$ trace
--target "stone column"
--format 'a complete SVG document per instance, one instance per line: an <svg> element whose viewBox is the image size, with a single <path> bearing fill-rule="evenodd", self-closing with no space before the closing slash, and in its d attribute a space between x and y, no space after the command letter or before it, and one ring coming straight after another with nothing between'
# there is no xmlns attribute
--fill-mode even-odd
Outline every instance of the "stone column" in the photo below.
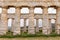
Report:
<svg viewBox="0 0 60 40"><path fill-rule="evenodd" d="M56 20L56 30L57 34L60 34L60 6L58 9L57 7L57 11Z"/></svg>
<svg viewBox="0 0 60 40"><path fill-rule="evenodd" d="M16 7L16 10L14 22L14 26L13 29L14 27L13 31L13 35L17 35L18 33L18 35L21 33L20 28L20 8L18 7Z"/></svg>
<svg viewBox="0 0 60 40"><path fill-rule="evenodd" d="M43 12L44 10L43 15L43 34L47 34L45 35L50 34L50 30L49 23L48 12L48 8L46 7L44 7Z"/></svg>
<svg viewBox="0 0 60 40"><path fill-rule="evenodd" d="M51 19L49 19L49 25L51 34L52 32L52 30Z"/></svg>
<svg viewBox="0 0 60 40"><path fill-rule="evenodd" d="M28 34L35 34L35 30L34 23L34 8L32 7L30 8L29 19L29 25L28 30Z"/></svg>
<svg viewBox="0 0 60 40"><path fill-rule="evenodd" d="M37 18L36 21L36 32L39 32L38 20Z"/></svg>
<svg viewBox="0 0 60 40"><path fill-rule="evenodd" d="M11 32L13 32L14 24L14 19L12 19L12 23Z"/></svg>
<svg viewBox="0 0 60 40"><path fill-rule="evenodd" d="M1 22L0 33L2 35L6 34L6 33L8 30L8 25L7 14L7 8L3 7L2 11L3 11L1 15Z"/></svg>
<svg viewBox="0 0 60 40"><path fill-rule="evenodd" d="M1 13L0 15L0 28L1 26Z"/></svg>
<svg viewBox="0 0 60 40"><path fill-rule="evenodd" d="M27 32L26 21L26 19L24 19L24 32Z"/></svg>
<svg viewBox="0 0 60 40"><path fill-rule="evenodd" d="M1 24L1 13L0 15L0 26Z"/></svg>

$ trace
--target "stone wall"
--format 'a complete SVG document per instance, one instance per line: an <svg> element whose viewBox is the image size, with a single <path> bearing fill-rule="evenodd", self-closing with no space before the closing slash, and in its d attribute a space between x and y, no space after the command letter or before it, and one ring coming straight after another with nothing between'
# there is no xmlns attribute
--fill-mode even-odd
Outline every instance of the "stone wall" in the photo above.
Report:
<svg viewBox="0 0 60 40"><path fill-rule="evenodd" d="M22 18L26 20L26 19L29 19L29 27L28 27L28 34L35 34L34 19L37 19L38 20L38 19L42 19L43 20L43 28L42 28L43 34L50 34L51 33L51 28L49 24L49 21L50 19L55 19L56 20L56 30L55 30L57 34L60 34L60 3L59 0L55 0L53 1L53 0L0 0L0 6L3 9L3 12L0 14L0 35L3 35L6 34L7 31L8 31L7 21L9 18L13 19L12 32L13 32L13 35L21 34L21 31L20 30L21 30L19 22L20 23L20 19L22 19ZM34 9L35 7L41 7L43 9L43 14L34 14ZM21 14L21 12L20 11L22 7L28 7L30 11L29 14ZM48 14L48 9L49 7L53 7L56 8L57 12L56 14ZM15 7L16 10L16 13L15 14L8 14L7 11L9 7ZM38 29L38 26L36 27ZM39 30L36 30L38 32ZM36 23L38 25L38 24ZM26 31L24 30L24 31ZM28 1L28 2L27 2ZM24 25L25 26L25 25ZM25 28L24 28L25 29Z"/></svg>

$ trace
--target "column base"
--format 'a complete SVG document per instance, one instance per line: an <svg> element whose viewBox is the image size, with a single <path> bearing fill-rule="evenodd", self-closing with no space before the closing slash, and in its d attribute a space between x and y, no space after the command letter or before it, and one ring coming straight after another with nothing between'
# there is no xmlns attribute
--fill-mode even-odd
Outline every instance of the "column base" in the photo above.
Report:
<svg viewBox="0 0 60 40"><path fill-rule="evenodd" d="M27 32L27 28L24 28L23 31L24 33Z"/></svg>
<svg viewBox="0 0 60 40"><path fill-rule="evenodd" d="M43 31L43 34L47 35L51 33L50 30L51 29L43 29L42 33Z"/></svg>
<svg viewBox="0 0 60 40"><path fill-rule="evenodd" d="M57 29L56 32L58 34L60 34L60 29Z"/></svg>
<svg viewBox="0 0 60 40"><path fill-rule="evenodd" d="M29 29L28 32L28 34L35 34L35 29Z"/></svg>
<svg viewBox="0 0 60 40"><path fill-rule="evenodd" d="M6 35L6 32L2 31L0 31L0 35Z"/></svg>
<svg viewBox="0 0 60 40"><path fill-rule="evenodd" d="M0 35L6 35L8 31L8 29L3 27L0 27Z"/></svg>
<svg viewBox="0 0 60 40"><path fill-rule="evenodd" d="M15 31L14 30L13 35L20 35L20 31Z"/></svg>
<svg viewBox="0 0 60 40"><path fill-rule="evenodd" d="M36 32L39 32L39 27L36 27Z"/></svg>

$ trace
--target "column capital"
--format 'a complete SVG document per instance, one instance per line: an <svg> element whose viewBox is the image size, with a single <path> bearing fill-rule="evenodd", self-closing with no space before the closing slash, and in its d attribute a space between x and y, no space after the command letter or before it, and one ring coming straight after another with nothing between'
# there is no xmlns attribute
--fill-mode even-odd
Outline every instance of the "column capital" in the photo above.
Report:
<svg viewBox="0 0 60 40"><path fill-rule="evenodd" d="M38 18L35 20L40 20Z"/></svg>
<svg viewBox="0 0 60 40"><path fill-rule="evenodd" d="M28 9L34 9L34 7L32 6Z"/></svg>
<svg viewBox="0 0 60 40"><path fill-rule="evenodd" d="M16 8L21 9L21 7L20 6L16 6Z"/></svg>
<svg viewBox="0 0 60 40"><path fill-rule="evenodd" d="M31 14L32 13L33 14L34 13L34 9L35 8L31 7L29 9Z"/></svg>
<svg viewBox="0 0 60 40"><path fill-rule="evenodd" d="M8 9L8 7L6 6L4 6L1 8Z"/></svg>
<svg viewBox="0 0 60 40"><path fill-rule="evenodd" d="M16 7L16 14L21 15L19 14L20 12L21 7L20 9L20 7Z"/></svg>
<svg viewBox="0 0 60 40"><path fill-rule="evenodd" d="M43 10L43 14L46 16L48 13L48 7L44 7Z"/></svg>
<svg viewBox="0 0 60 40"><path fill-rule="evenodd" d="M9 9L6 7L2 7L2 9Z"/></svg>
<svg viewBox="0 0 60 40"><path fill-rule="evenodd" d="M24 18L25 21L27 18Z"/></svg>
<svg viewBox="0 0 60 40"><path fill-rule="evenodd" d="M43 9L45 8L49 8L47 7L43 7Z"/></svg>
<svg viewBox="0 0 60 40"><path fill-rule="evenodd" d="M2 10L3 11L2 14L7 14L7 10L8 8L7 7L3 7Z"/></svg>
<svg viewBox="0 0 60 40"><path fill-rule="evenodd" d="M60 11L60 7L58 7L57 10L57 12Z"/></svg>

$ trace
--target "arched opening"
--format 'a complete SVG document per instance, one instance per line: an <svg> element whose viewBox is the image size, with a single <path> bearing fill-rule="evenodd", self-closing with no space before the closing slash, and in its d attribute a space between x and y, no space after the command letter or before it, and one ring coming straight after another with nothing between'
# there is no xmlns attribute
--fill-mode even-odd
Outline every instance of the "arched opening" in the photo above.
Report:
<svg viewBox="0 0 60 40"><path fill-rule="evenodd" d="M56 32L55 31L56 21L55 23L56 20L55 19L51 19L51 26L52 32Z"/></svg>
<svg viewBox="0 0 60 40"><path fill-rule="evenodd" d="M42 14L43 13L43 9L40 7L35 7L34 12L36 14Z"/></svg>
<svg viewBox="0 0 60 40"><path fill-rule="evenodd" d="M15 13L15 7L9 7L7 13Z"/></svg>
<svg viewBox="0 0 60 40"><path fill-rule="evenodd" d="M24 7L21 9L21 13L24 14L28 14L29 12L29 8L28 7Z"/></svg>
<svg viewBox="0 0 60 40"><path fill-rule="evenodd" d="M26 19L26 21L25 26L26 24L25 31L26 29L25 33L29 32L28 31L29 23L29 19Z"/></svg>
<svg viewBox="0 0 60 40"><path fill-rule="evenodd" d="M29 24L29 19L27 19L26 21L26 25L28 28Z"/></svg>
<svg viewBox="0 0 60 40"><path fill-rule="evenodd" d="M39 32L42 33L42 19L39 19L38 22Z"/></svg>
<svg viewBox="0 0 60 40"><path fill-rule="evenodd" d="M8 31L11 31L12 23L12 19L8 19Z"/></svg>
<svg viewBox="0 0 60 40"><path fill-rule="evenodd" d="M42 33L42 19L35 19L34 23L36 27L35 28L36 33Z"/></svg>
<svg viewBox="0 0 60 40"><path fill-rule="evenodd" d="M21 33L23 33L24 29L24 19L20 19L20 23Z"/></svg>
<svg viewBox="0 0 60 40"><path fill-rule="evenodd" d="M49 9L48 7L48 13L51 14L56 14L56 9L54 7L50 7Z"/></svg>

